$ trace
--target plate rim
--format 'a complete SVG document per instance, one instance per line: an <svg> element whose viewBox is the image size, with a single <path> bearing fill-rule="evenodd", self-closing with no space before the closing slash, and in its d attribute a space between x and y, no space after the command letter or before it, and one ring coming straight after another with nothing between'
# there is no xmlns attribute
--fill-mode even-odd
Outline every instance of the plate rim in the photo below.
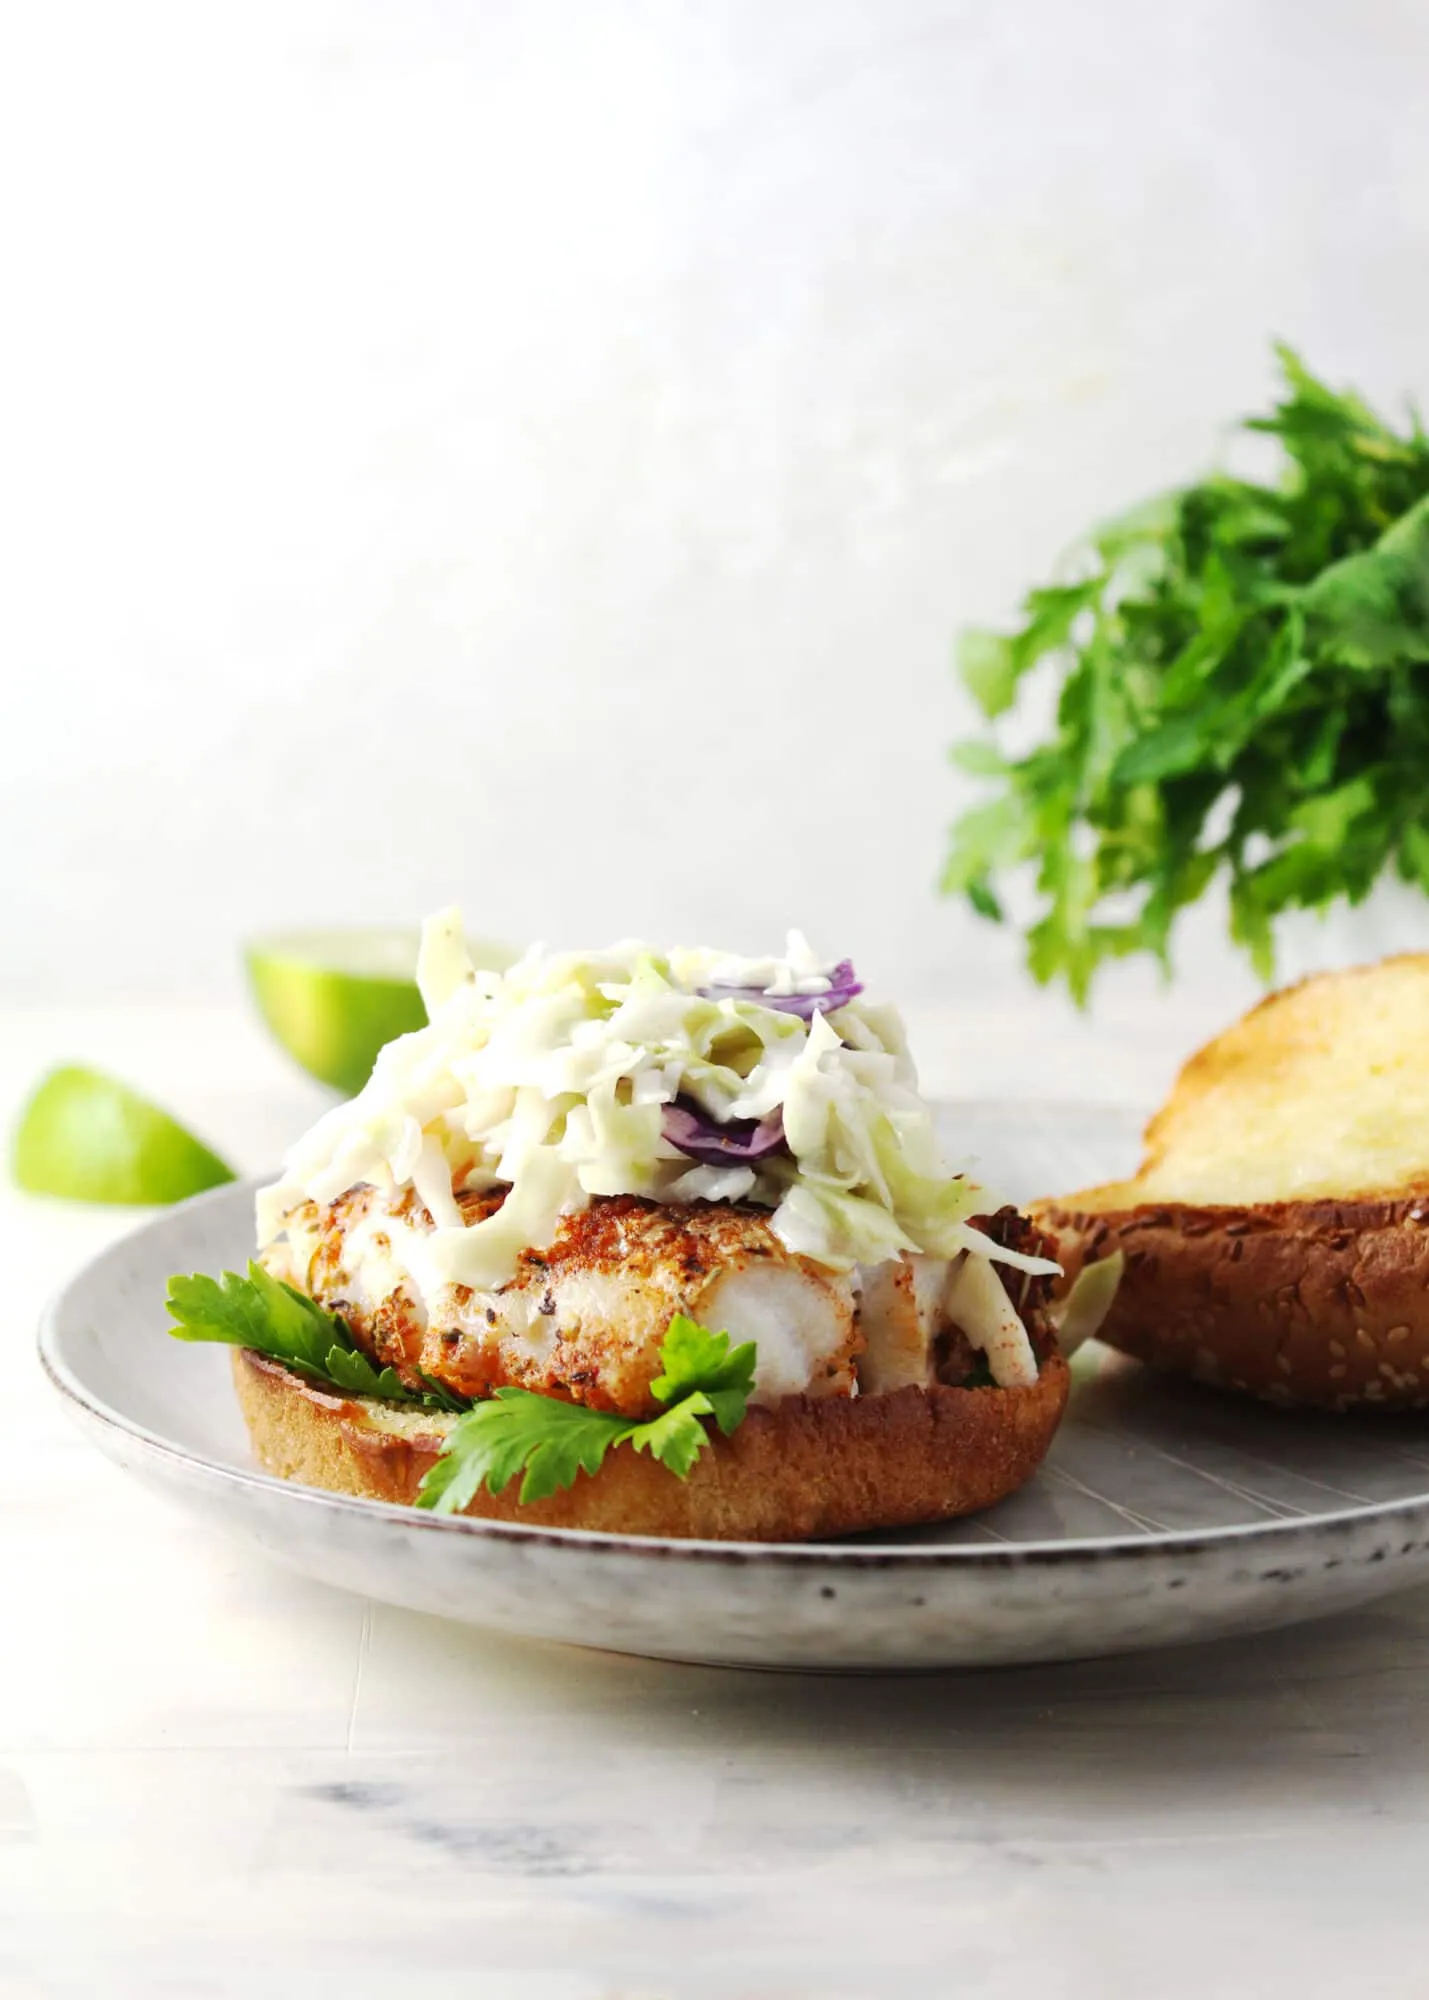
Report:
<svg viewBox="0 0 1429 2000"><path fill-rule="evenodd" d="M577 1549L593 1554L740 1566L785 1562L801 1568L1007 1570L1189 1558L1212 1551L1292 1544L1301 1537L1351 1532L1383 1522L1429 1520L1429 1485L1420 1493L1310 1514L1178 1531L1155 1531L1135 1537L1115 1535L1036 1539L1008 1544L861 1545L846 1541L770 1542L648 1536L437 1514L409 1506L343 1494L276 1477L260 1468L228 1464L150 1428L116 1408L83 1381L63 1354L64 1320L76 1293L107 1265L150 1237L162 1235L180 1215L250 1197L269 1176L246 1176L160 1210L89 1256L47 1300L39 1317L36 1346L43 1374L78 1421L88 1420L136 1444L146 1455L176 1466L210 1485L281 1494L296 1504L376 1520L399 1519L405 1528L518 1546L541 1545Z"/></svg>

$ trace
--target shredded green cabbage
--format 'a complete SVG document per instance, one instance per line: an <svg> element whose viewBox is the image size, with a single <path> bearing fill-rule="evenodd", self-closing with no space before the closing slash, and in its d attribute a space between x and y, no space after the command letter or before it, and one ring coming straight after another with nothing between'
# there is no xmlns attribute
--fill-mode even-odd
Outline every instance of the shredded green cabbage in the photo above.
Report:
<svg viewBox="0 0 1429 2000"><path fill-rule="evenodd" d="M491 1290L512 1278L520 1251L550 1244L561 1217L600 1195L634 1194L660 1201L747 1200L770 1208L772 1227L790 1251L840 1272L914 1251L949 1257L968 1249L1018 1262L965 1225L991 1198L944 1164L895 1010L856 998L808 1020L747 997L751 987L775 995L828 993L829 973L795 932L783 960L746 961L708 950L655 951L636 942L593 953L529 953L505 973L474 969L464 949L459 912L448 909L425 924L417 975L430 1024L387 1045L360 1095L328 1113L291 1152L279 1182L259 1195L259 1242L272 1242L293 1209L308 1200L326 1204L359 1182L416 1190L436 1226L410 1247L429 1281ZM781 1114L788 1150L746 1165L695 1165L662 1135L662 1108L680 1096L719 1122ZM511 1192L489 1219L466 1226L452 1192L504 1184ZM711 985L743 989L736 997L701 997Z"/></svg>

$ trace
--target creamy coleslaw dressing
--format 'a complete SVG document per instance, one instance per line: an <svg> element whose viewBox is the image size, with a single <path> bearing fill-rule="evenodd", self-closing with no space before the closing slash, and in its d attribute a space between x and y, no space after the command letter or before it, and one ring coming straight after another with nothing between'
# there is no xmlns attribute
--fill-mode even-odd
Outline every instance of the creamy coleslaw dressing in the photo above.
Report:
<svg viewBox="0 0 1429 2000"><path fill-rule="evenodd" d="M959 1319L1000 1383L1031 1381L1037 1372L1026 1335L988 1260L1041 1272L1055 1267L998 1247L967 1223L996 1201L944 1164L895 1010L837 994L808 1020L767 1003L780 997L834 994L828 969L795 932L782 959L742 959L700 948L660 952L633 940L600 952L551 954L535 948L505 973L474 969L465 948L459 911L449 908L425 924L417 975L430 1023L385 1047L363 1092L330 1112L292 1149L279 1182L258 1195L259 1245L274 1243L302 1203L327 1204L358 1183L415 1192L433 1220L430 1232L386 1220L393 1255L427 1297L454 1283L489 1292L510 1281L522 1250L549 1246L560 1219L598 1196L630 1194L665 1202L747 1200L771 1209L771 1226L789 1251L848 1275L908 1253L958 1262ZM678 1098L720 1124L781 1114L787 1149L749 1164L696 1165L662 1134L663 1109ZM510 1191L492 1216L467 1225L453 1193L502 1185Z"/></svg>

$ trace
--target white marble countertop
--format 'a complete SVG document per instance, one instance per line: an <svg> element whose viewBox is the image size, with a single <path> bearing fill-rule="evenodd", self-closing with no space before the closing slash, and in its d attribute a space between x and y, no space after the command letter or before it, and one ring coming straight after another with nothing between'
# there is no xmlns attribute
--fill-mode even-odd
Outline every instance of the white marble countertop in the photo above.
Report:
<svg viewBox="0 0 1429 2000"><path fill-rule="evenodd" d="M32 1362L32 1325L43 1297L130 1217L26 1199L0 1192L9 1363L0 1410L0 1565L8 1614L0 1631L0 1999L310 1993L325 1974L345 1996L458 1993L496 2000L652 2000L654 1996L969 1995L1064 2000L1423 1994L1429 1847L1429 1723L1418 1674L1429 1662L1429 1592L1261 1640L1072 1667L900 1681L772 1676L670 1666L501 1640L315 1587L205 1533L130 1484L71 1430ZM0 1116L8 1117L43 1064L69 1056L108 1064L160 1095L246 1168L262 1168L322 1102L236 1013L0 1014ZM1097 1096L1155 1099L1177 1050L1126 1021L1067 1033L1028 1063L1026 1021L938 1016L914 1023L930 1087Z"/></svg>

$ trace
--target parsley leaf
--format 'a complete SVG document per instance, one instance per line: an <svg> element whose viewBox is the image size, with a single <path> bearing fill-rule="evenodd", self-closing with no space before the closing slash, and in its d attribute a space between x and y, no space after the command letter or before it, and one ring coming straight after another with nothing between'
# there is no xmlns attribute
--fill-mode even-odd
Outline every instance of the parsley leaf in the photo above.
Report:
<svg viewBox="0 0 1429 2000"><path fill-rule="evenodd" d="M176 1323L170 1330L176 1338L191 1341L216 1341L250 1348L320 1375L325 1373L328 1352L346 1334L340 1322L292 1287L272 1277L261 1265L250 1261L246 1278L227 1271L218 1279L200 1274L170 1278L166 1302Z"/></svg>
<svg viewBox="0 0 1429 2000"><path fill-rule="evenodd" d="M417 1505L440 1513L458 1513L485 1487L496 1495L521 1473L520 1503L542 1499L572 1485L581 1471L594 1476L611 1448L624 1443L648 1452L679 1477L685 1478L709 1439L703 1418L712 1418L727 1436L741 1423L753 1385L756 1350L750 1342L731 1351L727 1333L713 1334L681 1314L672 1319L659 1353L663 1372L651 1385L656 1400L669 1406L653 1419L639 1421L507 1386L468 1411L453 1427L444 1453L424 1477Z"/></svg>
<svg viewBox="0 0 1429 2000"><path fill-rule="evenodd" d="M1152 502L1089 536L1069 581L1031 591L1017 632L963 634L958 653L963 680L989 722L1036 698L1030 680L1050 680L1057 700L1050 728L1020 757L984 740L957 747L955 761L997 788L955 824L942 884L987 918L1004 921L1009 880L1032 877L1026 956L1039 981L1064 980L1079 1003L1108 959L1144 950L1168 966L1175 918L1218 878L1228 882L1232 936L1271 977L1275 920L1286 909L1361 901L1386 870L1429 887L1429 440L1417 417L1396 432L1355 396L1320 383L1289 348L1278 348L1285 393L1272 412L1243 426L1278 440L1285 461L1279 481L1262 484L1221 473Z"/></svg>
<svg viewBox="0 0 1429 2000"><path fill-rule="evenodd" d="M167 1330L179 1340L221 1343L250 1348L348 1393L450 1410L465 1410L468 1406L431 1381L425 1393L413 1393L390 1366L379 1369L356 1344L345 1322L251 1261L246 1278L227 1271L218 1279L201 1274L171 1277L167 1292L167 1306L175 1323Z"/></svg>
<svg viewBox="0 0 1429 2000"><path fill-rule="evenodd" d="M731 1351L728 1333L713 1334L681 1313L671 1319L660 1352L663 1373L652 1381L651 1390L657 1401L668 1405L693 1392L702 1393L710 1406L700 1414L713 1415L724 1435L729 1435L743 1418L747 1400L753 1389L756 1355L755 1343L745 1343Z"/></svg>
<svg viewBox="0 0 1429 2000"><path fill-rule="evenodd" d="M523 1504L546 1497L572 1484L579 1472L596 1473L611 1446L630 1438L639 1425L619 1416L510 1386L497 1389L490 1399L477 1403L454 1427L444 1453L423 1479L417 1505L443 1513L460 1512L483 1485L498 1494L524 1470L520 1498Z"/></svg>
<svg viewBox="0 0 1429 2000"><path fill-rule="evenodd" d="M377 1368L366 1354L355 1346L348 1351L335 1344L329 1350L324 1362L324 1371L334 1384L353 1393L397 1401L414 1400L411 1394L391 1367Z"/></svg>

